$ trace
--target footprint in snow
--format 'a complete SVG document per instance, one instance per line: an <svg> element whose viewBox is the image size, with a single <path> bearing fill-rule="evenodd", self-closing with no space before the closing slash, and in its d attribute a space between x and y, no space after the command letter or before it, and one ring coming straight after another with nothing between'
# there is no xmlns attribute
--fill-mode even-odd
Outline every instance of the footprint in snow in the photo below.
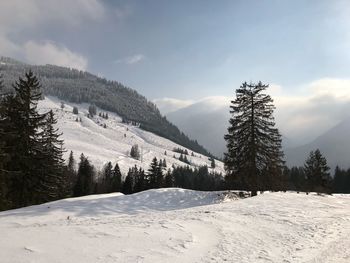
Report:
<svg viewBox="0 0 350 263"><path fill-rule="evenodd" d="M38 252L36 249L26 246L25 245L24 250L25 250L32 253L37 252Z"/></svg>

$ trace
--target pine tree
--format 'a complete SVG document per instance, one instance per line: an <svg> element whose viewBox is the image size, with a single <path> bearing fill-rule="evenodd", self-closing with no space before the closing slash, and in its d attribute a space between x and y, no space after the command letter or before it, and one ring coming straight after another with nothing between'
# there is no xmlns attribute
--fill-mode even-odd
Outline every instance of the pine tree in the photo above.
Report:
<svg viewBox="0 0 350 263"><path fill-rule="evenodd" d="M135 178L134 169L132 168L130 168L123 184L123 193L126 194L132 194L134 190L134 182Z"/></svg>
<svg viewBox="0 0 350 263"><path fill-rule="evenodd" d="M45 122L46 114L39 114L37 110L37 105L38 101L41 97L40 88L40 83L31 71L26 73L24 79L20 78L13 86L14 90L14 95L7 96L2 104L4 108L3 117L2 121L5 128L4 132L6 135L5 143L6 155L10 157L4 168L6 169L9 182L8 187L8 194L14 207L19 207L37 203L37 196L33 195L41 179L43 168L40 161L42 157L43 147L42 137L45 126Z"/></svg>
<svg viewBox="0 0 350 263"><path fill-rule="evenodd" d="M73 190L75 183L76 185L77 178L77 174L75 169L76 163L74 158L73 151L71 151L68 160L67 169L70 194L71 195L73 194Z"/></svg>
<svg viewBox="0 0 350 263"><path fill-rule="evenodd" d="M140 153L139 148L137 144L133 145L130 151L130 156L135 159L138 160L140 160Z"/></svg>
<svg viewBox="0 0 350 263"><path fill-rule="evenodd" d="M165 158L164 158L162 163L164 168L167 168L167 163Z"/></svg>
<svg viewBox="0 0 350 263"><path fill-rule="evenodd" d="M156 157L154 157L150 165L150 168L148 170L148 176L149 188L153 189L158 187L157 183L158 179L159 169L158 161Z"/></svg>
<svg viewBox="0 0 350 263"><path fill-rule="evenodd" d="M338 193L350 193L350 170L347 171L342 169L338 166L336 166L334 175L333 186L333 192Z"/></svg>
<svg viewBox="0 0 350 263"><path fill-rule="evenodd" d="M89 113L89 114L92 118L95 114L96 115L97 112L96 107L95 105L90 105L88 109Z"/></svg>
<svg viewBox="0 0 350 263"><path fill-rule="evenodd" d="M275 181L282 173L282 169L284 164L283 155L281 148L281 136L279 132L275 127L273 113L274 107L272 97L263 93L268 86L260 82L257 84L251 84L243 83L241 87L236 90L236 99L232 101L230 125L228 129L228 133L225 137L228 152L225 155L225 166L227 174L226 179L235 187L250 190L252 195L256 195L261 186L259 184L259 178L266 169L273 171Z"/></svg>
<svg viewBox="0 0 350 263"><path fill-rule="evenodd" d="M214 168L216 167L215 160L214 158L211 158L211 168L215 169Z"/></svg>
<svg viewBox="0 0 350 263"><path fill-rule="evenodd" d="M41 140L42 148L38 154L36 165L38 170L41 170L35 189L36 197L36 202L39 203L45 202L68 196L70 192L69 178L65 168L63 157L63 140L60 139L61 133L58 133L58 129L53 126L57 124L57 122L51 109L46 116L46 121L41 134Z"/></svg>
<svg viewBox="0 0 350 263"><path fill-rule="evenodd" d="M75 105L73 108L73 114L77 115L79 112L77 107Z"/></svg>
<svg viewBox="0 0 350 263"><path fill-rule="evenodd" d="M112 184L112 192L121 192L122 188L122 175L118 164L117 162L113 170L113 176L111 184Z"/></svg>
<svg viewBox="0 0 350 263"><path fill-rule="evenodd" d="M5 152L6 139L8 138L6 131L5 116L5 111L4 102L6 95L3 94L2 91L4 88L2 79L2 75L0 75L0 211L10 208L11 206L7 196L8 188L8 171L5 170L5 164L7 163L9 156Z"/></svg>
<svg viewBox="0 0 350 263"><path fill-rule="evenodd" d="M83 155L85 154L81 154L79 166L77 176L77 180L76 184L74 188L74 196L78 197L79 196L89 195L89 194L93 193L94 183L94 168L90 163L88 159Z"/></svg>
<svg viewBox="0 0 350 263"><path fill-rule="evenodd" d="M158 164L157 172L156 177L156 187L159 188L163 187L164 183L164 176L163 172L164 168L162 160L160 160Z"/></svg>
<svg viewBox="0 0 350 263"><path fill-rule="evenodd" d="M168 170L165 177L165 187L173 187L174 185L174 178L172 173L170 169L168 169Z"/></svg>
<svg viewBox="0 0 350 263"><path fill-rule="evenodd" d="M135 165L134 169L135 181L134 192L139 192L147 189L147 183L146 176L143 169L140 168L138 171L136 166Z"/></svg>
<svg viewBox="0 0 350 263"><path fill-rule="evenodd" d="M324 193L330 193L331 184L330 184L331 180L329 171L330 169L327 164L327 161L325 157L323 157L319 149L310 152L309 156L306 161L304 167L308 187L308 191L312 191Z"/></svg>
<svg viewBox="0 0 350 263"><path fill-rule="evenodd" d="M108 162L104 167L102 173L102 179L103 193L109 193L113 192L113 180L114 174L113 167L111 162Z"/></svg>

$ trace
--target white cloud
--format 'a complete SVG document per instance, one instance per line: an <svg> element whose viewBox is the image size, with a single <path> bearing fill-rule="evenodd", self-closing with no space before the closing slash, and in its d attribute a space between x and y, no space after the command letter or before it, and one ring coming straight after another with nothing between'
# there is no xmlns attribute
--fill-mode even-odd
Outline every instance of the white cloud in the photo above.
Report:
<svg viewBox="0 0 350 263"><path fill-rule="evenodd" d="M0 3L0 54L6 56L11 56L21 59L25 59L30 63L41 64L50 63L82 69L86 69L87 63L87 59L80 55L73 52L62 45L47 41L29 39L25 40L21 39L24 31L30 32L38 31L45 27L56 25L69 28L83 26L87 21L97 22L104 18L106 11L101 1L97 0L77 0L73 1L67 0L62 0L58 1L54 0L29 0L25 1L19 0L2 0Z"/></svg>
<svg viewBox="0 0 350 263"><path fill-rule="evenodd" d="M58 23L62 26L75 26L80 25L84 22L89 20L96 21L102 19L105 13L105 9L101 2L97 0L77 0L73 1L67 0L62 0L58 1L54 0L29 0L25 1L19 0L2 0L0 3L0 30L5 33L23 30L25 28L30 28L44 26L51 23Z"/></svg>
<svg viewBox="0 0 350 263"><path fill-rule="evenodd" d="M182 108L184 108L194 103L194 101L192 100L185 100L170 98L163 98L159 99L156 99L152 101L157 105L162 114L168 114L168 113L176 111Z"/></svg>
<svg viewBox="0 0 350 263"><path fill-rule="evenodd" d="M55 43L46 41L47 42L38 43L33 41L29 41L23 45L23 50L26 60L32 63L37 64L51 64L79 69L82 70L86 70L88 64L87 59L82 56L71 51L65 47L61 46L57 46Z"/></svg>
<svg viewBox="0 0 350 263"><path fill-rule="evenodd" d="M114 63L117 64L126 64L131 65L136 64L142 61L146 58L143 54L137 54L127 57L115 60Z"/></svg>

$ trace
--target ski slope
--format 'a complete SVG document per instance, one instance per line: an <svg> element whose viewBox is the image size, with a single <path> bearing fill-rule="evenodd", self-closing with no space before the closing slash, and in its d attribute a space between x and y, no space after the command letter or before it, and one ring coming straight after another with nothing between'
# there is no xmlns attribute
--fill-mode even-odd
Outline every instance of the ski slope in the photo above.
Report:
<svg viewBox="0 0 350 263"><path fill-rule="evenodd" d="M285 262L350 262L350 195L319 196L315 194L279 193L266 193L252 198L224 200L222 192L201 192L174 188L151 190L127 196L118 193L67 199L45 204L0 213L0 258L2 263L10 263L35 262L39 263L56 262L76 263L116 262Z"/></svg>
<svg viewBox="0 0 350 263"><path fill-rule="evenodd" d="M76 104L64 102L65 106L61 110L61 101L53 97L47 97L38 103L38 108L40 112L46 112L52 109L58 121L57 127L63 134L64 146L67 151L64 158L68 159L69 152L72 150L75 158L78 163L80 154L84 153L97 169L101 169L106 162L111 161L113 165L118 162L121 170L125 175L130 167L136 165L147 170L153 158L162 159L166 159L167 167L170 168L174 165L177 166L185 166L185 163L178 160L180 154L173 152L174 148L186 149L186 148L164 138L143 130L136 126L123 123L121 118L117 114L110 112L101 110L97 108L97 115L92 118L87 118L89 104ZM188 149L189 154L188 158L193 168L203 165L210 167L211 162L207 157L198 153L194 153L195 156L191 156L192 151ZM142 160L136 160L130 157L130 149L134 144L138 144L142 155ZM216 160L216 167L214 171L224 173L224 167L222 162ZM105 119L98 116L99 112L108 113L109 118ZM73 114L73 107L75 106L79 109L79 115ZM76 122L77 116L82 122ZM106 124L107 128L103 128L104 124Z"/></svg>

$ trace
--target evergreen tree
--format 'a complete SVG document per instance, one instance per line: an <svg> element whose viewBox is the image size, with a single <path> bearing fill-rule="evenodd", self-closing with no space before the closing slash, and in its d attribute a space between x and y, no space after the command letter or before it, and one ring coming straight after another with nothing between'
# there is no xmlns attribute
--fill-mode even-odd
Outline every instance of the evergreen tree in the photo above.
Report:
<svg viewBox="0 0 350 263"><path fill-rule="evenodd" d="M139 148L137 144L133 145L130 151L130 156L135 159L138 160L140 160L140 152Z"/></svg>
<svg viewBox="0 0 350 263"><path fill-rule="evenodd" d="M112 192L121 192L122 190L122 175L118 164L117 162L113 170L113 176L111 184L112 184Z"/></svg>
<svg viewBox="0 0 350 263"><path fill-rule="evenodd" d="M8 137L6 132L6 128L5 109L4 104L3 104L6 96L2 93L4 88L2 79L2 75L0 75L0 211L4 210L11 207L10 202L8 199L7 195L8 191L8 171L5 170L5 164L8 162L9 158L8 154L6 154L5 150L6 140Z"/></svg>
<svg viewBox="0 0 350 263"><path fill-rule="evenodd" d="M307 183L307 191L312 191L324 193L330 193L331 184L331 180L329 171L330 169L327 164L326 158L322 156L322 155L319 149L310 152L309 156L306 161L304 167Z"/></svg>
<svg viewBox="0 0 350 263"><path fill-rule="evenodd" d="M95 105L90 105L88 109L89 113L89 114L92 118L95 114L96 115L97 112L96 107Z"/></svg>
<svg viewBox="0 0 350 263"><path fill-rule="evenodd" d="M46 114L39 114L37 110L37 105L38 101L41 97L39 80L30 72L26 73L24 79L20 78L13 86L14 90L14 95L7 96L2 103L4 109L2 121L6 138L5 141L5 154L10 157L4 168L7 172L7 176L9 181L8 186L8 195L14 207L19 207L37 203L38 196L33 194L37 189L38 185L42 180L43 169L41 159L44 151L42 137L45 126L46 119Z"/></svg>
<svg viewBox="0 0 350 263"><path fill-rule="evenodd" d="M71 151L68 160L67 170L68 176L68 180L69 184L70 194L71 196L73 193L73 189L76 183L77 179L77 174L75 169L76 163L74 158L73 151Z"/></svg>
<svg viewBox="0 0 350 263"><path fill-rule="evenodd" d="M162 163L164 168L167 168L167 163L165 158L164 158Z"/></svg>
<svg viewBox="0 0 350 263"><path fill-rule="evenodd" d="M123 184L123 193L126 194L132 194L134 190L134 188L135 170L132 168L130 168Z"/></svg>
<svg viewBox="0 0 350 263"><path fill-rule="evenodd" d="M157 158L155 157L154 157L150 165L150 168L148 170L148 177L149 187L150 189L157 188L158 186L157 182L158 182L159 171L159 167Z"/></svg>
<svg viewBox="0 0 350 263"><path fill-rule="evenodd" d="M40 203L49 201L68 196L70 192L69 178L65 168L63 157L63 140L60 139L61 133L58 133L58 129L54 127L57 123L52 110L47 113L45 125L42 129L41 139L42 149L38 155L37 162L32 166L37 166L37 170L41 170L35 189L36 198L37 198L36 202Z"/></svg>
<svg viewBox="0 0 350 263"><path fill-rule="evenodd" d="M230 120L230 125L228 129L228 133L225 137L228 152L225 155L225 166L227 174L226 179L234 187L250 190L252 195L256 195L258 190L260 190L259 179L264 170L268 170L273 171L274 181L282 174L282 170L284 163L282 159L283 155L281 148L281 136L279 132L275 127L273 113L274 107L272 97L263 93L268 86L260 82L257 84L251 84L243 83L241 87L236 90L236 98L230 107L232 116Z"/></svg>
<svg viewBox="0 0 350 263"><path fill-rule="evenodd" d="M179 159L179 161L182 161L183 163L184 159L183 154L181 152Z"/></svg>
<svg viewBox="0 0 350 263"><path fill-rule="evenodd" d="M77 107L75 105L73 108L73 114L77 115L79 112Z"/></svg>
<svg viewBox="0 0 350 263"><path fill-rule="evenodd" d="M139 192L148 189L147 183L146 176L143 169L140 168L138 171L136 165L134 168L135 181L134 192Z"/></svg>
<svg viewBox="0 0 350 263"><path fill-rule="evenodd" d="M164 176L163 172L164 168L162 160L160 160L158 164L157 172L156 177L156 188L160 188L163 187L164 183Z"/></svg>
<svg viewBox="0 0 350 263"><path fill-rule="evenodd" d="M165 187L174 187L174 180L173 175L170 169L168 169L168 170L165 177Z"/></svg>
<svg viewBox="0 0 350 263"><path fill-rule="evenodd" d="M214 168L216 167L215 160L214 158L211 158L211 168L215 169Z"/></svg>
<svg viewBox="0 0 350 263"><path fill-rule="evenodd" d="M113 182L114 174L113 167L111 162L108 162L104 167L102 173L102 185L103 193L109 193L113 192Z"/></svg>
<svg viewBox="0 0 350 263"><path fill-rule="evenodd" d="M347 171L342 169L337 166L335 170L333 184L333 192L338 193L343 193L347 194L350 193L350 169L348 170Z"/></svg>
<svg viewBox="0 0 350 263"><path fill-rule="evenodd" d="M79 196L89 195L89 194L93 193L94 185L94 168L90 163L88 159L83 155L85 154L81 154L79 166L77 176L77 180L76 184L74 188L74 196L78 197Z"/></svg>
<svg viewBox="0 0 350 263"><path fill-rule="evenodd" d="M306 183L305 172L303 167L292 167L290 170L290 175L291 189L298 191L306 191Z"/></svg>

